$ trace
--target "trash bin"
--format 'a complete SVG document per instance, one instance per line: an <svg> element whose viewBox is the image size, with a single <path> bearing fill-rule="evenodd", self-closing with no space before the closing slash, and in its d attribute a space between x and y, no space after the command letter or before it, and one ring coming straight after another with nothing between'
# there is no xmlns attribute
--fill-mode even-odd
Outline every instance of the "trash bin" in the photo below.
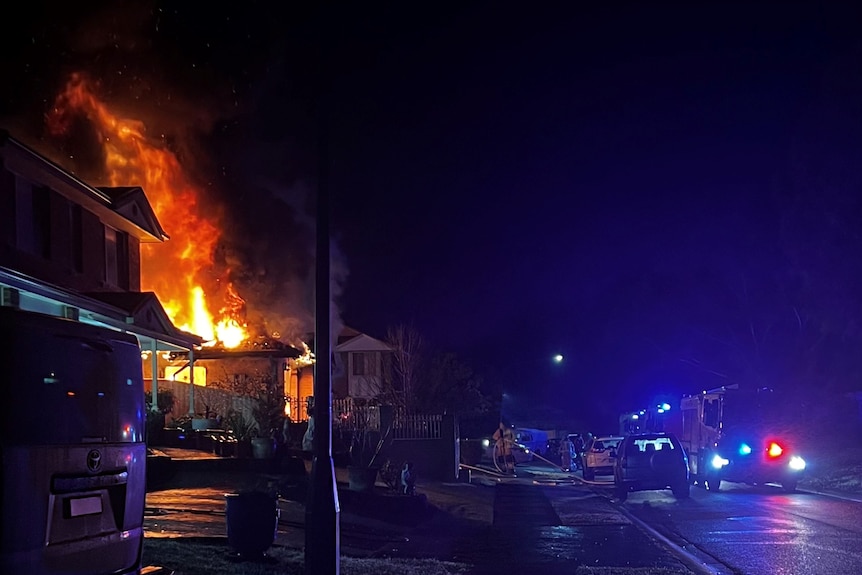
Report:
<svg viewBox="0 0 862 575"><path fill-rule="evenodd" d="M260 491L242 492L225 494L226 502L226 514L228 546L244 558L253 559L262 557L275 540L278 525L279 513L276 496Z"/></svg>

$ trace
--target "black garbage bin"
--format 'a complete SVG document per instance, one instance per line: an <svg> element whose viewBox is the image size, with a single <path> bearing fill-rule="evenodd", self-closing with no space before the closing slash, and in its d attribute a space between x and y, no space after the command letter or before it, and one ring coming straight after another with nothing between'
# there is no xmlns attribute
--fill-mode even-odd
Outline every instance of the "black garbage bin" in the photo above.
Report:
<svg viewBox="0 0 862 575"><path fill-rule="evenodd" d="M276 496L260 491L242 492L225 494L226 500L226 515L228 544L230 548L243 558L253 559L263 557L266 551L274 542L278 525L279 513Z"/></svg>

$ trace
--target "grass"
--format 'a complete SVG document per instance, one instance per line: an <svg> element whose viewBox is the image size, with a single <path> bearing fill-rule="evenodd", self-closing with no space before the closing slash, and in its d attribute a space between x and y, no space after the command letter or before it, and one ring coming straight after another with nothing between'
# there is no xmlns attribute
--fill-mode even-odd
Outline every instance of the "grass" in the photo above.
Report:
<svg viewBox="0 0 862 575"><path fill-rule="evenodd" d="M144 565L156 565L173 569L176 575L305 575L304 556L300 550L277 547L271 547L264 562L239 561L231 555L226 542L189 538L146 538L144 545ZM434 560L400 559L377 559L341 557L340 573L344 575L443 575L468 574L472 571L470 565ZM691 573L683 569L606 567L578 566L572 571L573 575L687 575Z"/></svg>
<svg viewBox="0 0 862 575"><path fill-rule="evenodd" d="M261 561L240 561L232 554L225 541L184 537L180 538L145 538L143 553L143 565L156 565L174 570L175 575L304 575L304 553L299 550L273 546L268 550L266 558ZM350 558L342 556L339 572L345 575L398 575L408 573L419 575L448 575L469 573L468 565L431 560Z"/></svg>
<svg viewBox="0 0 862 575"><path fill-rule="evenodd" d="M800 483L800 487L806 487L814 489L833 490L852 493L862 493L862 448L858 447L836 450L831 450L827 453L816 454L809 462L804 478Z"/></svg>

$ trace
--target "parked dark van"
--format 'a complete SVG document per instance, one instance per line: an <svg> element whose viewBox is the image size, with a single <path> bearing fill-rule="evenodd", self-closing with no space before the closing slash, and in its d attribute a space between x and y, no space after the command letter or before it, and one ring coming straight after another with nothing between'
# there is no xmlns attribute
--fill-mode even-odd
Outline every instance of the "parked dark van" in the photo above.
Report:
<svg viewBox="0 0 862 575"><path fill-rule="evenodd" d="M101 574L138 573L141 567L146 455L144 440L145 409L140 348L136 337L106 328L2 306L0 316L0 403L3 407L0 432L0 573L36 575Z"/></svg>

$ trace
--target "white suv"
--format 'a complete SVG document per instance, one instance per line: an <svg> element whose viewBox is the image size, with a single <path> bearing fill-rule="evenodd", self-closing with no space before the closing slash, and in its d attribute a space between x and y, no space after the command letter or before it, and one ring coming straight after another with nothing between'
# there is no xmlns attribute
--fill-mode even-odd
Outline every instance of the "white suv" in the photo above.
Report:
<svg viewBox="0 0 862 575"><path fill-rule="evenodd" d="M590 440L585 447L582 455L583 479L590 481L594 480L596 475L612 475L614 472L614 467L617 455L616 451L620 443L624 438L621 436L605 436L601 437L595 437Z"/></svg>

